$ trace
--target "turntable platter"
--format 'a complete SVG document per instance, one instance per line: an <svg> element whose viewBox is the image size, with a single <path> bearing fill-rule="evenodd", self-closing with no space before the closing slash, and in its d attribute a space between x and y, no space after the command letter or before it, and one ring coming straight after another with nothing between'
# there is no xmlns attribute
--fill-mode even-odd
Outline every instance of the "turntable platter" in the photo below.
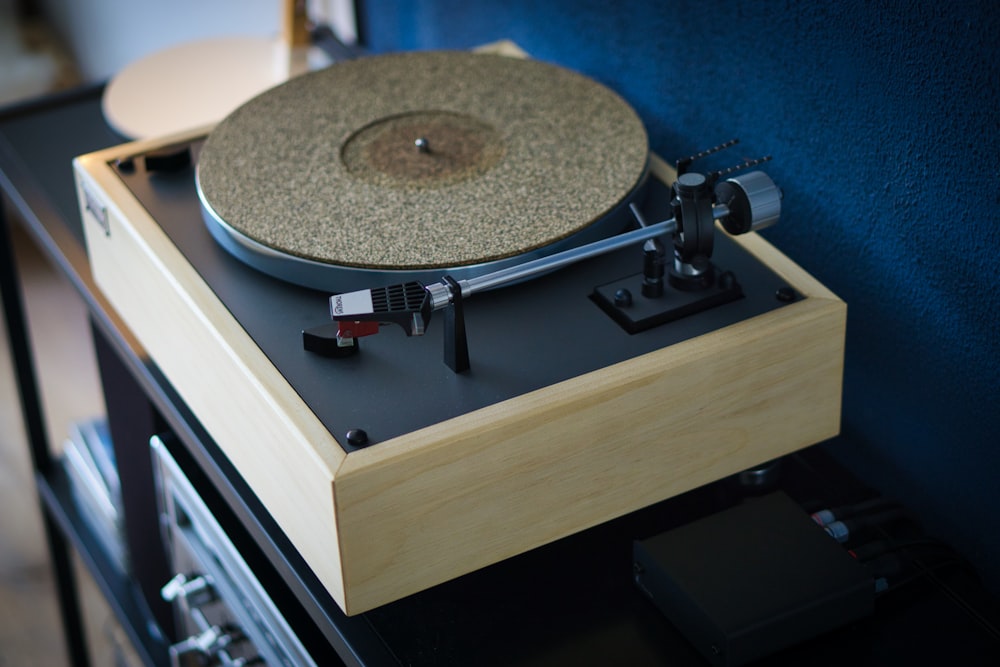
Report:
<svg viewBox="0 0 1000 667"><path fill-rule="evenodd" d="M295 78L247 102L211 131L198 159L197 184L205 216L214 236L242 260L275 276L321 289L345 289L388 273L394 281L424 274L482 272L619 231L623 222L617 214L645 179L648 149L646 132L638 116L622 98L596 81L562 68L537 61L468 52L417 52L368 57Z"/></svg>

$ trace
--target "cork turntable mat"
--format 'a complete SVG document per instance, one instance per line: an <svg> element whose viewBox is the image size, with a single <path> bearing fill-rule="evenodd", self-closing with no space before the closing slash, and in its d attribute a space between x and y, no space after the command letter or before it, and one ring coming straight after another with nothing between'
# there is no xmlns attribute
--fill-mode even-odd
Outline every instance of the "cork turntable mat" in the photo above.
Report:
<svg viewBox="0 0 1000 667"><path fill-rule="evenodd" d="M639 184L645 172L648 148L645 128L631 107L613 91L577 73L538 61L464 52L415 52L371 57L347 62L291 80L247 102L219 124L205 142L197 166L197 187L206 214L251 240L286 256L348 267L399 269L465 266L518 255L575 234L611 211Z"/></svg>

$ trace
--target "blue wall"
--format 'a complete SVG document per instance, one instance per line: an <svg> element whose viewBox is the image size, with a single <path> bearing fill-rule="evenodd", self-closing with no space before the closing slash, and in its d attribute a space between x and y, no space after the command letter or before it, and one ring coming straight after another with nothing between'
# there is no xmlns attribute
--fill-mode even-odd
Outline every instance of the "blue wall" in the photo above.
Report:
<svg viewBox="0 0 1000 667"><path fill-rule="evenodd" d="M743 141L730 160L774 154L767 170L785 191L783 221L764 235L849 303L849 314L842 436L827 446L859 476L922 514L927 529L959 546L1000 591L1000 371L1000 213L1000 118L997 89L1000 83L1000 2L918 2L658 2L530 1L440 2L370 2L361 13L368 45L376 51L468 47L502 38L512 38L535 57L577 69L615 89L633 104L649 128L652 150L671 160L735 136Z"/></svg>

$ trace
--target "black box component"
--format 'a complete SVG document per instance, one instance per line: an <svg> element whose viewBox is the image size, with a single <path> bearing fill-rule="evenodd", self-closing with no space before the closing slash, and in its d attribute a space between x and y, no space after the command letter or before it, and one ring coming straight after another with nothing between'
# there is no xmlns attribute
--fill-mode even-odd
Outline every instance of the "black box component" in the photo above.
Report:
<svg viewBox="0 0 1000 667"><path fill-rule="evenodd" d="M713 665L740 665L808 639L871 614L874 606L874 583L870 574L788 497L780 492L749 500L736 507L634 544L635 583Z"/></svg>

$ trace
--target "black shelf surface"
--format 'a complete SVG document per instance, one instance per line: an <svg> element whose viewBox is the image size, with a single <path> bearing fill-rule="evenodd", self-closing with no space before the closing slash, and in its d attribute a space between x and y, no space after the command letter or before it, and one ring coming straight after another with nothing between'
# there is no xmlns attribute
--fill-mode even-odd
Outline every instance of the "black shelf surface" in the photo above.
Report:
<svg viewBox="0 0 1000 667"><path fill-rule="evenodd" d="M61 466L54 465L49 473L36 475L36 482L47 511L56 521L63 533L69 538L140 658L148 665L165 667L169 665L167 640L161 633L141 594L129 576L116 567L80 511L74 498L70 481Z"/></svg>

